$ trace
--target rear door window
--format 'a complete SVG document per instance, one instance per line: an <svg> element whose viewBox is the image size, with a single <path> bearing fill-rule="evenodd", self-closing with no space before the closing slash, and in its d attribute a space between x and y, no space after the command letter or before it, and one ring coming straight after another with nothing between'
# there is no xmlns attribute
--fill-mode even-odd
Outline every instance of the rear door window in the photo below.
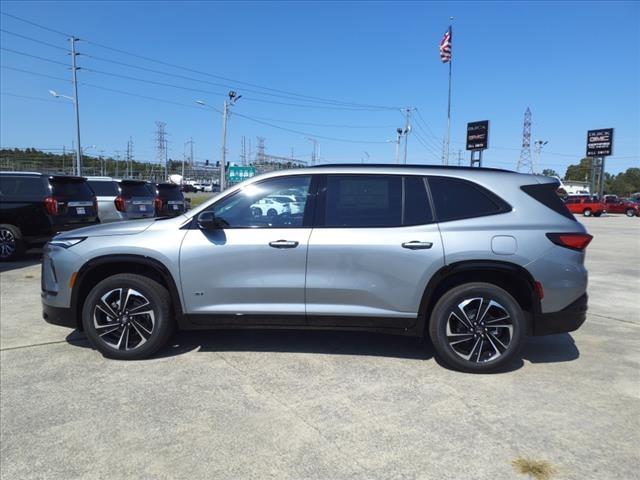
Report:
<svg viewBox="0 0 640 480"><path fill-rule="evenodd" d="M85 179L77 179L55 178L55 177L49 180L52 188L52 194L54 197L58 197L70 199L80 199L87 200L93 198L94 194Z"/></svg>
<svg viewBox="0 0 640 480"><path fill-rule="evenodd" d="M498 197L482 187L469 181L455 178L430 176L428 180L436 212L438 222L442 222L470 218L492 215L510 211L511 207Z"/></svg>
<svg viewBox="0 0 640 480"><path fill-rule="evenodd" d="M326 185L326 196L323 223L325 227L396 227L402 225L402 177L390 175L328 175Z"/></svg>
<svg viewBox="0 0 640 480"><path fill-rule="evenodd" d="M116 182L108 181L97 181L87 180L90 187L97 196L117 196L119 193L118 186Z"/></svg>

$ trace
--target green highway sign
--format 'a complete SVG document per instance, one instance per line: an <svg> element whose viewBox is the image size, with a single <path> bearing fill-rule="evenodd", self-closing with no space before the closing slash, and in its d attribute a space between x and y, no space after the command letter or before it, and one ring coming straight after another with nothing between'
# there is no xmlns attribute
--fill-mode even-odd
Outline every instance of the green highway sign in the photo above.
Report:
<svg viewBox="0 0 640 480"><path fill-rule="evenodd" d="M255 167L251 166L230 166L228 169L228 183L238 183L243 181L251 177L255 176L256 172Z"/></svg>

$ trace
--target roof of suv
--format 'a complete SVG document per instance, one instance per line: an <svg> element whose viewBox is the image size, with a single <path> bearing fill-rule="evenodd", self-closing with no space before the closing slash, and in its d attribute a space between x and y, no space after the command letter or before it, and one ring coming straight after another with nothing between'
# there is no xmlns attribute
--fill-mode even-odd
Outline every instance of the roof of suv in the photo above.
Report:
<svg viewBox="0 0 640 480"><path fill-rule="evenodd" d="M332 164L328 164L316 165L310 168L335 168L344 167L351 168L355 167L368 168L382 168L386 169L391 168L405 169L426 168L431 169L460 170L489 171L513 173L517 173L510 170L484 167L456 166L435 165L429 164L373 164L351 163L336 163Z"/></svg>

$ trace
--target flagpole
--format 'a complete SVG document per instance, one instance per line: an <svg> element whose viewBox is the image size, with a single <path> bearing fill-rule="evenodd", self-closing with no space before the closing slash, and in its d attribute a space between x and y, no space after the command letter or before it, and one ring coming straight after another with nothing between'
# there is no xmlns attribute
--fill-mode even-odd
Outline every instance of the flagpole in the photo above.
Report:
<svg viewBox="0 0 640 480"><path fill-rule="evenodd" d="M451 96L452 74L452 59L450 59L449 64L449 74L448 97L448 104L447 127L447 136L445 156L444 161L444 165L448 165L449 161L450 137L451 115Z"/></svg>

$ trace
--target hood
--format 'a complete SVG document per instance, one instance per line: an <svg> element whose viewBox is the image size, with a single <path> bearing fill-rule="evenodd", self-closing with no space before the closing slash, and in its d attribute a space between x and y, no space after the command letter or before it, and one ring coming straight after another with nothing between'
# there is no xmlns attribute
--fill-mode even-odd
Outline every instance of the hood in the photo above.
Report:
<svg viewBox="0 0 640 480"><path fill-rule="evenodd" d="M67 238L84 237L110 236L117 235L129 235L141 233L155 223L155 218L150 219L128 220L111 223L94 225L65 232L57 235L56 238L61 239Z"/></svg>

